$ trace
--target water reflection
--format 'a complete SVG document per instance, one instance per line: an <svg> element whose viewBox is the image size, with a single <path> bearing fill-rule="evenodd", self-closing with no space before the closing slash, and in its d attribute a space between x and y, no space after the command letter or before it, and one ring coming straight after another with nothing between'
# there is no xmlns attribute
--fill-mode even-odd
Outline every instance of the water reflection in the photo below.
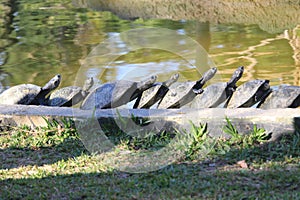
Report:
<svg viewBox="0 0 300 200"><path fill-rule="evenodd" d="M159 28L141 28L125 31L120 33L110 34L108 39L99 44L89 55L85 60L84 64L82 67L83 73L90 68L98 68L99 74L105 78L136 80L141 80L150 75L159 75L159 79L164 80L166 79L176 72L182 73L182 78L189 78L198 79L204 71L211 67L215 67L214 63L208 56L206 51L194 40L179 31L173 31L169 29ZM184 71L191 69L191 67L195 71L186 77L185 76ZM195 61L199 59L199 64Z"/></svg>
<svg viewBox="0 0 300 200"><path fill-rule="evenodd" d="M0 73L8 74L0 81L5 87L26 82L30 82L42 85L55 74L60 73L63 78L61 86L67 86L75 83L81 86L86 77L94 76L99 84L105 82L126 77L127 79L140 80L151 74L159 74L159 80L166 79L177 70L186 79L195 80L199 78L202 72L198 72L194 66L203 66L206 58L200 56L187 59L161 48L131 49L135 42L141 43L150 41L145 41L144 33L122 36L122 33L138 28L154 27L174 30L178 35L188 36L199 43L208 52L214 63L218 66L220 73L226 81L238 65L244 65L246 69L241 82L256 78L262 78L271 79L271 84L299 84L299 34L299 28L287 31L280 29L277 33L261 30L262 24L250 25L231 23L218 24L213 21L191 20L145 19L126 20L121 19L109 12L101 12L71 7L70 5L51 1L51 7L42 1L38 1L34 4L30 1L21 0L18 12L13 20L14 30L9 34L9 38L17 42L4 47L4 57L0 59ZM108 42L106 48L98 49L102 55L108 52L117 52L114 60L108 64L103 66L99 65L103 60L85 69L80 78L76 76L81 66L92 56L91 51L104 42ZM160 41L160 45L166 45L172 42L177 44L183 54L195 53L186 48L186 39L179 40L166 36ZM287 16L293 13L294 17L286 25L291 27L300 12L295 13L296 6L284 4L282 12L289 6L293 6ZM175 16L177 4L164 11L163 6L159 7L157 18L162 13L169 12L170 17ZM117 1L110 1L104 8L118 4L117 10L125 4ZM185 8L186 12L198 5L197 3ZM272 18L268 19L265 15L265 21L275 23ZM81 4L87 4L93 1L81 1ZM180 18L188 19L192 17L188 16ZM133 11L127 14L134 16ZM160 36L161 32L153 34ZM145 14L151 12L146 9Z"/></svg>
<svg viewBox="0 0 300 200"><path fill-rule="evenodd" d="M186 20L195 20L203 22L209 21L208 22L225 24L229 23L246 24L257 24L263 30L274 33L283 31L284 29L293 28L300 22L300 8L299 1L272 0L256 1L249 0L239 1L213 1L205 0L201 1L189 0L179 0L175 1L171 0L157 1L151 1L129 0L125 1L121 0L104 0L100 1L96 0L73 0L73 4L77 6L86 7L98 10L108 10L123 18L129 19L140 18L148 19L159 18L177 20L185 19Z"/></svg>

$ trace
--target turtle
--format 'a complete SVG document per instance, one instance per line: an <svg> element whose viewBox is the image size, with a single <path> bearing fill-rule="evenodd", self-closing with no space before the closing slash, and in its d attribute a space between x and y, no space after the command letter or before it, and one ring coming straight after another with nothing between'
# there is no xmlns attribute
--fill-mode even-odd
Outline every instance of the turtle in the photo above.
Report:
<svg viewBox="0 0 300 200"><path fill-rule="evenodd" d="M299 86L281 85L280 85L277 90L273 90L267 98L266 96L266 99L258 105L259 108L264 109L285 108L295 108L300 106L300 88Z"/></svg>
<svg viewBox="0 0 300 200"><path fill-rule="evenodd" d="M245 67L241 66L236 69L231 78L228 82L221 82L210 85L203 89L204 90L201 94L196 96L192 102L190 103L189 107L194 108L214 108L218 106L230 98L237 87L236 85L237 81L241 78L243 74L244 68Z"/></svg>
<svg viewBox="0 0 300 200"><path fill-rule="evenodd" d="M125 80L119 80L111 82L106 83L97 87L87 95L87 97L82 101L81 109L86 110L95 109L93 108L99 109L114 108L125 104L133 100L139 96L143 91L151 87L155 82L158 76L151 76L145 80L138 82L131 81Z"/></svg>
<svg viewBox="0 0 300 200"><path fill-rule="evenodd" d="M233 94L230 100L229 101L227 108L252 107L255 104L260 101L263 101L272 90L269 84L269 80L255 79L257 80L252 80L245 83L239 86Z"/></svg>
<svg viewBox="0 0 300 200"><path fill-rule="evenodd" d="M60 83L61 77L60 73L56 75L47 83L42 87L32 84L23 84L14 86L4 91L0 96L0 104L6 104L11 105L15 104L34 105L44 105L46 104L45 100L45 96L50 92L58 87Z"/></svg>
<svg viewBox="0 0 300 200"><path fill-rule="evenodd" d="M88 94L88 90L92 87L94 82L92 76L85 81L85 82L82 88L78 86L73 86L65 87L55 91L49 96L47 105L50 106L57 106L61 107L62 106L69 107L75 105L84 99Z"/></svg>
<svg viewBox="0 0 300 200"><path fill-rule="evenodd" d="M163 82L158 82L153 85L153 86L146 90L139 96L134 105L133 108L149 108L157 102L163 98L168 91L170 86L178 80L179 76L179 74L177 73L173 75L169 79Z"/></svg>
<svg viewBox="0 0 300 200"><path fill-rule="evenodd" d="M202 88L204 84L214 76L218 69L214 67L205 72L201 78L197 81L189 81L180 83L176 83L170 86L169 90L164 97L159 103L157 108L161 109L178 108L179 108L192 101L194 97L198 94L200 94L204 91L200 88Z"/></svg>

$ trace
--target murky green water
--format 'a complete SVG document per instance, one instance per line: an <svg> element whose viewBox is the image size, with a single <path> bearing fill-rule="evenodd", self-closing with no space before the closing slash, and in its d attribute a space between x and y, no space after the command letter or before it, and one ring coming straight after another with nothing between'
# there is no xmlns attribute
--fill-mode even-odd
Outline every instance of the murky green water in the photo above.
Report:
<svg viewBox="0 0 300 200"><path fill-rule="evenodd" d="M271 85L288 84L300 85L300 62L297 54L300 50L299 44L300 33L299 29L294 29L283 30L275 33L264 30L257 24L248 25L232 23L201 22L197 20L142 19L130 20L124 20L109 12L103 12L74 7L67 1L50 1L44 2L39 0L31 1L20 0L10 28L10 33L1 36L0 57L0 82L5 87L27 82L38 84L43 84L54 75L58 73L62 74L63 80L61 86L73 85L78 77L78 71L92 50L104 41L109 44L109 51L120 53L118 57L107 65L101 66L97 62L81 72L79 78L84 79L88 76L94 76L99 83L119 79L141 80L151 74L157 74L160 80L166 79L175 72L180 72L182 80L187 79L195 80L201 76L201 59L195 58L185 61L181 56L165 50L147 48L130 51L125 47L131 39L118 37L123 32L145 27L166 28L174 31L180 35L188 36L202 45L218 68L220 77L224 80L228 79L235 68L240 65L244 65L246 69L241 82L257 78L271 79ZM183 46L184 41L174 41L165 37L161 44L173 42Z"/></svg>

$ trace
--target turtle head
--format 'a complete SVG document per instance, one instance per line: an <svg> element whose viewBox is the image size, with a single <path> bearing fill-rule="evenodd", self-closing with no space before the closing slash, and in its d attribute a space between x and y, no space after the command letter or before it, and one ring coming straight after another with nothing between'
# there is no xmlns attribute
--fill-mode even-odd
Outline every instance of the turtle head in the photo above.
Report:
<svg viewBox="0 0 300 200"><path fill-rule="evenodd" d="M228 86L233 89L235 90L237 81L242 77L244 70L244 66L239 66L235 71L232 76L230 80L228 82Z"/></svg>
<svg viewBox="0 0 300 200"><path fill-rule="evenodd" d="M48 102L47 101L45 98L46 95L50 92L58 87L60 83L61 79L61 75L59 74L58 74L55 76L47 83L42 87L40 92L35 99L36 99L36 100L40 105L44 105Z"/></svg>
<svg viewBox="0 0 300 200"><path fill-rule="evenodd" d="M58 74L52 78L48 83L47 82L43 88L42 86L42 90L45 91L51 92L49 91L56 89L59 85L61 80L61 76L62 75Z"/></svg>
<svg viewBox="0 0 300 200"><path fill-rule="evenodd" d="M172 75L169 80L165 81L163 84L167 87L168 87L177 81L179 77L179 74L177 73L173 75Z"/></svg>
<svg viewBox="0 0 300 200"><path fill-rule="evenodd" d="M94 82L93 77L90 77L87 79L86 80L84 83L83 87L83 91L87 91L93 86Z"/></svg>
<svg viewBox="0 0 300 200"><path fill-rule="evenodd" d="M227 97L231 97L233 93L233 91L234 93L237 87L236 84L238 80L242 77L244 71L244 67L243 66L239 66L235 71L232 76L230 80L227 83L226 91L226 95Z"/></svg>
<svg viewBox="0 0 300 200"><path fill-rule="evenodd" d="M215 67L214 67L210 69L204 73L202 77L202 81L205 82L202 84L206 84L204 83L206 82L212 78L215 74L217 72L217 68Z"/></svg>
<svg viewBox="0 0 300 200"><path fill-rule="evenodd" d="M93 77L88 77L90 78L86 79L82 88L81 94L84 99L89 93L89 89L93 86L94 82Z"/></svg>
<svg viewBox="0 0 300 200"><path fill-rule="evenodd" d="M155 82L157 78L157 76L155 75L152 76L144 80L137 83L137 89L141 91L143 91L151 87Z"/></svg>
<svg viewBox="0 0 300 200"><path fill-rule="evenodd" d="M263 84L262 85L262 90L264 91L268 91L270 89L269 80L264 80Z"/></svg>
<svg viewBox="0 0 300 200"><path fill-rule="evenodd" d="M152 76L142 81L138 82L137 83L137 88L133 93L130 98L130 100L132 100L136 98L144 91L150 88L155 82L157 78L157 76L155 75L153 76Z"/></svg>
<svg viewBox="0 0 300 200"><path fill-rule="evenodd" d="M272 92L272 88L271 90L269 83L269 80L257 80L260 81L261 85L257 92L256 93L254 97L254 98L256 102L259 101L264 101L264 99Z"/></svg>
<svg viewBox="0 0 300 200"><path fill-rule="evenodd" d="M214 67L210 69L204 73L200 80L197 81L193 88L194 89L198 90L199 89L203 87L207 81L211 79L216 73L217 72L217 68L215 67Z"/></svg>

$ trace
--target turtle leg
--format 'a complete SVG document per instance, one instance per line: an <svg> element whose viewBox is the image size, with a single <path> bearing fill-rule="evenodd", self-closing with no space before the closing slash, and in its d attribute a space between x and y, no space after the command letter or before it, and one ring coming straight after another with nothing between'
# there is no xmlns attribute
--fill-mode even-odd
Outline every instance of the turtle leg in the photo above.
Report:
<svg viewBox="0 0 300 200"><path fill-rule="evenodd" d="M134 109L138 108L142 95L138 96L138 98L136 100L134 106L133 104L133 109Z"/></svg>
<svg viewBox="0 0 300 200"><path fill-rule="evenodd" d="M231 97L236 90L236 87L227 87L226 90L226 97L229 98Z"/></svg>
<svg viewBox="0 0 300 200"><path fill-rule="evenodd" d="M230 87L228 90L232 92L235 92L236 91L236 87Z"/></svg>

